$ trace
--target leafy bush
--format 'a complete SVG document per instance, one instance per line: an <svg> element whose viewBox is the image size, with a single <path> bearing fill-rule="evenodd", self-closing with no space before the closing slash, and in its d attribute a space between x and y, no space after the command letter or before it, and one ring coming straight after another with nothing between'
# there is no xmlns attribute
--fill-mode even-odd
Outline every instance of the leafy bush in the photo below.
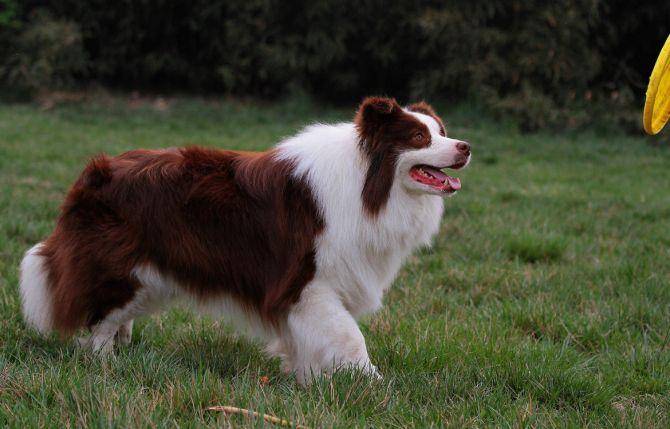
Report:
<svg viewBox="0 0 670 429"><path fill-rule="evenodd" d="M82 76L85 70L86 62L80 33L77 24L71 22L53 19L50 14L43 10L37 10L18 34L12 41L13 46L0 71L7 84L33 92L46 89L50 90L71 87L75 82L76 78Z"/></svg>
<svg viewBox="0 0 670 429"><path fill-rule="evenodd" d="M0 0L0 66L3 60L12 47L16 32L21 28L21 20L19 16L19 6L17 1L13 0Z"/></svg>
<svg viewBox="0 0 670 429"><path fill-rule="evenodd" d="M112 2L97 0L86 1L62 0L51 4L52 10L61 18L74 20L81 26L85 48L91 59L91 75L104 84L137 89L184 90L265 96L277 95L285 89L293 71L284 55L281 36L283 29L273 25L275 8L270 1L256 0L206 1L175 2L166 0L147 0Z"/></svg>
<svg viewBox="0 0 670 429"><path fill-rule="evenodd" d="M662 43L670 30L670 2L609 0L506 1L474 0L466 3L456 0L321 0L286 2L275 0L142 0L110 2L99 0L53 0L47 7L61 25L76 33L73 22L80 27L85 54L89 57L89 77L106 85L136 89L182 90L273 97L301 87L320 98L351 101L372 93L393 95L402 99L428 98L458 100L475 97L498 114L514 117L527 130L554 125L579 126L592 120L594 114L625 121L631 106L641 101L646 80ZM616 115L592 107L601 104L617 106ZM79 76L82 65L79 61L64 74ZM591 114L574 115L574 107L587 107ZM33 2L29 0L23 5L28 14ZM23 59L23 63L35 65L39 61Z"/></svg>
<svg viewBox="0 0 670 429"><path fill-rule="evenodd" d="M20 25L20 21L18 18L19 10L19 6L17 1L13 0L0 0L0 29L17 29Z"/></svg>

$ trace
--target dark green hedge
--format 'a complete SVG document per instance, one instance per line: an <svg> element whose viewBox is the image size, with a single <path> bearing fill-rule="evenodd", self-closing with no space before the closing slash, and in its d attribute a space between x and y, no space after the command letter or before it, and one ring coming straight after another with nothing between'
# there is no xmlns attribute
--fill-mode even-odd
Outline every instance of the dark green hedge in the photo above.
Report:
<svg viewBox="0 0 670 429"><path fill-rule="evenodd" d="M18 20L24 32L34 25L35 9L46 9L59 25L75 25L80 32L85 71L77 64L71 72L78 79L122 88L223 93L267 97L280 95L299 87L319 97L332 100L355 100L366 94L392 94L402 99L423 97L447 99L478 98L497 111L512 113L528 128L577 119L568 113L569 108L605 99L625 107L639 101L653 62L670 28L670 2L647 0L634 2L618 0L499 1L337 0L291 1L267 0L201 0L179 1L157 0L62 0L23 2L0 0L0 4L19 4ZM46 86L67 80L61 78L47 81ZM0 11L0 34L4 25Z"/></svg>

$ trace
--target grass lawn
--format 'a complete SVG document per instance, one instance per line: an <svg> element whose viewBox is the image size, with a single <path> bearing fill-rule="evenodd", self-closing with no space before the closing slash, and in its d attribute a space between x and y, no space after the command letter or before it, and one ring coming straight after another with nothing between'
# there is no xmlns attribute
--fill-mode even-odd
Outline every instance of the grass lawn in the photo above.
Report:
<svg viewBox="0 0 670 429"><path fill-rule="evenodd" d="M276 105L180 100L157 106L114 99L106 103L65 105L44 111L32 105L0 105L0 426L177 427L262 426L262 422L204 411L210 405L230 405L257 410L313 427L544 426L621 426L669 428L670 422L670 151L639 139L612 134L522 135L509 126L481 120L464 108L445 114L450 134L473 143L473 163L462 173L463 191L448 201L440 234L433 247L411 257L387 296L383 310L362 323L372 359L385 377L381 382L371 382L356 374L342 373L304 389L280 372L278 361L265 358L257 344L236 336L217 320L199 319L180 309L135 324L133 343L108 360L99 360L56 338L43 339L24 327L19 310L16 270L23 252L51 232L64 194L89 157L102 151L115 155L130 149L195 144L238 149L263 149L309 122L348 119L354 112L321 108L306 102L291 101Z"/></svg>

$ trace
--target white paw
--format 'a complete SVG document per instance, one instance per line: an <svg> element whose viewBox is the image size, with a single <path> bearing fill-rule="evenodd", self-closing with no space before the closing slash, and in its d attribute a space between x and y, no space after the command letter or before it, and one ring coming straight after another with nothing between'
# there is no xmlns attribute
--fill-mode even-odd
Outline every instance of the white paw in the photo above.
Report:
<svg viewBox="0 0 670 429"><path fill-rule="evenodd" d="M370 363L365 371L367 375L371 377L376 380L382 380L383 378L382 374L379 372L376 366Z"/></svg>
<svg viewBox="0 0 670 429"><path fill-rule="evenodd" d="M125 324L120 326L118 331L116 335L116 340L119 345L128 345L131 343L132 335L132 320L129 324Z"/></svg>
<svg viewBox="0 0 670 429"><path fill-rule="evenodd" d="M76 338L76 344L81 348L92 352L98 355L103 356L109 356L113 355L114 336L108 337L104 337L93 335L81 337Z"/></svg>

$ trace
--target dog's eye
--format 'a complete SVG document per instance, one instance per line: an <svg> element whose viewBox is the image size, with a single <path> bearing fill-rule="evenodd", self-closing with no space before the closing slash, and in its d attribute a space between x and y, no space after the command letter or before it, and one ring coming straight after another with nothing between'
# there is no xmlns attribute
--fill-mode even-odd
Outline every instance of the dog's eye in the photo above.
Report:
<svg viewBox="0 0 670 429"><path fill-rule="evenodd" d="M423 141L424 140L424 136L423 133L419 132L414 135L414 139L419 142Z"/></svg>

